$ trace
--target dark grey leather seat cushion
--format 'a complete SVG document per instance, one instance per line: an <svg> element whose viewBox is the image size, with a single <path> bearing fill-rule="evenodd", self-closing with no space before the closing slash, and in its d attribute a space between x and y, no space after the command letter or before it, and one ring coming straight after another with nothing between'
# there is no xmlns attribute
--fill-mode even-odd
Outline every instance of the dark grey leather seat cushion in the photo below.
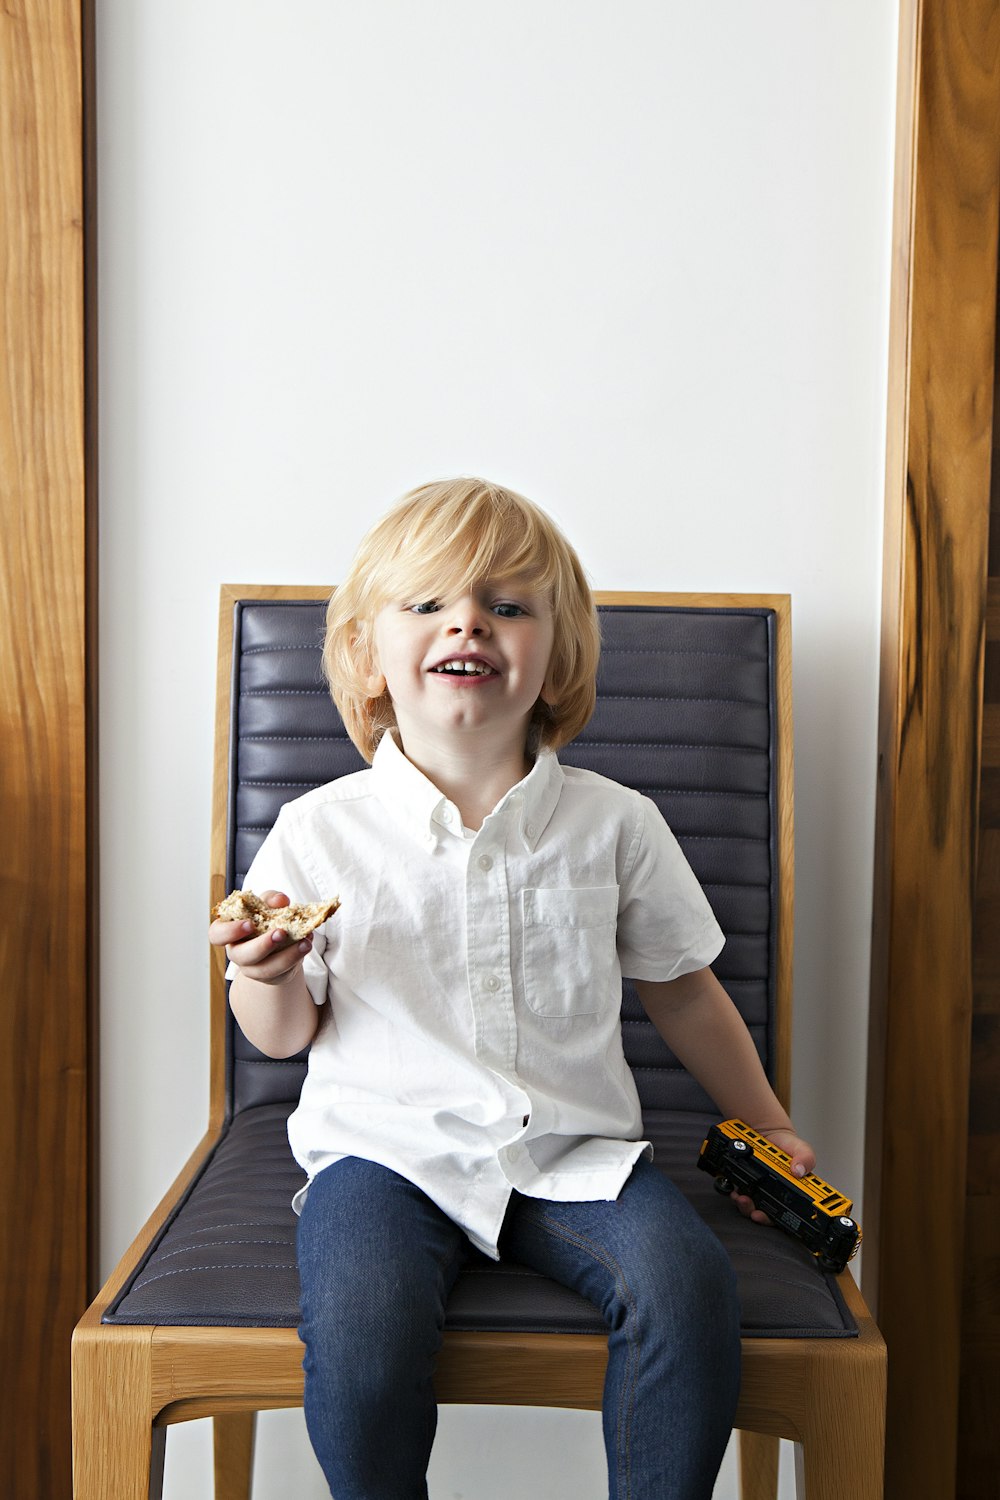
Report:
<svg viewBox="0 0 1000 1500"><path fill-rule="evenodd" d="M289 1151L285 1132L289 1105L265 1105L245 1110L236 1116L214 1156L129 1287L104 1321L130 1324L296 1326L298 1319L298 1278L295 1256L295 1218L289 1202L303 1178ZM710 1115L672 1111L648 1116L647 1125L660 1164L692 1200L728 1249L740 1280L743 1334L760 1337L844 1337L857 1332L833 1279L820 1271L812 1257L784 1234L747 1223L694 1164ZM492 1262L470 1249L469 1264L454 1290L447 1316L448 1328L556 1332L603 1332L603 1323L594 1308L581 1297L518 1265Z"/></svg>

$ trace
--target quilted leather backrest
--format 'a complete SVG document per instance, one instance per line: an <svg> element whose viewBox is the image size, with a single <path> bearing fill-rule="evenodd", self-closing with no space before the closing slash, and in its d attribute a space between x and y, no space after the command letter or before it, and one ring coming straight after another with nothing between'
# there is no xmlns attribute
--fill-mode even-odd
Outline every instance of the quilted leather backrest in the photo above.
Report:
<svg viewBox="0 0 1000 1500"><path fill-rule="evenodd" d="M603 641L596 713L582 735L559 754L564 763L592 769L648 794L660 807L709 897L728 941L714 968L744 1016L769 1075L774 1078L777 883L775 617L770 609L613 605L601 607ZM323 681L320 662L326 604L302 600L241 601L235 605L227 846L227 889L242 886L252 858L285 801L364 764L344 730ZM711 1108L646 1020L631 985L627 985L622 1007L625 1047L645 1110ZM249 1044L230 1017L227 1074L231 1109L296 1098L304 1075L305 1057L279 1062L264 1058Z"/></svg>

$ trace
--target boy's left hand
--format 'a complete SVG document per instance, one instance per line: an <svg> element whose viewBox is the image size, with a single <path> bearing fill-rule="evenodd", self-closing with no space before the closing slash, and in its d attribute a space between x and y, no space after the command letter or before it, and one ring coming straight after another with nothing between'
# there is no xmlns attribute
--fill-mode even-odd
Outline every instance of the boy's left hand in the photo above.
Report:
<svg viewBox="0 0 1000 1500"><path fill-rule="evenodd" d="M816 1157L812 1147L790 1129L766 1129L754 1126L764 1135L783 1151L791 1157L793 1175L804 1177L814 1170ZM756 1223L768 1225L772 1222L767 1214L756 1208L749 1197L734 1191L731 1196L741 1213Z"/></svg>

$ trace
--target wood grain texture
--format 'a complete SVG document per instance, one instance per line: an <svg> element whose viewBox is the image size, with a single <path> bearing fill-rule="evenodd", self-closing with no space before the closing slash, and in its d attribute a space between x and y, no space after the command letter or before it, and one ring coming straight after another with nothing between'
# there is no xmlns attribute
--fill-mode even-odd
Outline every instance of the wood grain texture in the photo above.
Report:
<svg viewBox="0 0 1000 1500"><path fill-rule="evenodd" d="M739 1436L739 1490L740 1500L776 1500L779 1475L780 1441L773 1437L742 1431Z"/></svg>
<svg viewBox="0 0 1000 1500"><path fill-rule="evenodd" d="M901 0L899 22L887 399L886 474L881 613L881 644L871 966L868 1050L863 1224L865 1237L863 1270L865 1295L877 1318L879 1281L874 1269L880 1264L883 1169L887 1005L890 946L888 914L892 907L892 852L896 810L895 748L898 740L898 686L900 651L902 558L902 498L906 492L906 478L914 192L916 162L915 139L918 77L920 0Z"/></svg>
<svg viewBox="0 0 1000 1500"><path fill-rule="evenodd" d="M957 1500L989 1500L995 1492L1000 1456L1000 1443L995 1416L995 1393L1000 1386L1000 1073L1000 636L997 606L1000 601L1000 381L995 376L994 393L988 597L983 700L984 717L974 915L973 996L969 1091L969 1124L962 1309ZM1000 323L1000 296L996 315Z"/></svg>
<svg viewBox="0 0 1000 1500"><path fill-rule="evenodd" d="M162 1464L162 1449L151 1435L174 1423L221 1414L227 1422L236 1415L302 1404L301 1345L293 1329L102 1328L96 1307L82 1320L74 1341L77 1443L75 1500L147 1500L147 1468ZM736 1418L739 1428L789 1439L800 1445L808 1500L881 1499L881 1464L871 1462L882 1450L886 1349L848 1271L839 1278L842 1292L860 1327L858 1340L744 1340L743 1384ZM599 1410L608 1351L604 1336L454 1332L445 1335L434 1382L440 1402L557 1406ZM242 1473L252 1424L232 1423L225 1432L224 1449L234 1477Z"/></svg>
<svg viewBox="0 0 1000 1500"><path fill-rule="evenodd" d="M4 992L0 1015L0 1257L5 1420L0 1425L0 1472L9 1495L63 1497L70 1487L69 1338L87 1298L89 1068L88 972L92 962L90 911L92 746L87 677L92 529L87 496L84 285L84 128L82 12L79 0L24 0L0 9L0 179L3 195L0 246L4 337L0 376L0 599L4 644L0 657L0 825L4 831L2 965Z"/></svg>
<svg viewBox="0 0 1000 1500"><path fill-rule="evenodd" d="M256 1412L251 1412L216 1414L213 1424L214 1500L249 1500L251 1496L256 1429Z"/></svg>
<svg viewBox="0 0 1000 1500"><path fill-rule="evenodd" d="M890 384L877 845L875 891L869 1120L871 1171L866 1199L866 1289L890 1349L886 1494L890 1500L955 1493L968 1085L971 1024L974 861L980 755L1000 161L1000 14L993 0L957 0L954 5L904 4L902 35L913 43L911 216L901 191L896 236L910 235L909 247L897 246L893 318L905 310L906 326L893 332L894 361L904 350L903 369ZM911 147L904 80L899 125L902 158ZM933 1205L914 1234L913 1204Z"/></svg>
<svg viewBox="0 0 1000 1500"><path fill-rule="evenodd" d="M151 1359L152 1329L103 1327L89 1314L73 1336L73 1457L72 1494L91 1500L160 1500L166 1435L152 1424ZM98 1439L113 1430L118 1441L109 1444Z"/></svg>

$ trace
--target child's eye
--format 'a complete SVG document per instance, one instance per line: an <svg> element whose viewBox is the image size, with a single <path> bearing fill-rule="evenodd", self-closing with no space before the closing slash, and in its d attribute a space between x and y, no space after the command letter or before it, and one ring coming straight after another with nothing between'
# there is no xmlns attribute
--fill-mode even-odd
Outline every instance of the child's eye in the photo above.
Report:
<svg viewBox="0 0 1000 1500"><path fill-rule="evenodd" d="M434 600L429 600L413 604L408 607L410 612L421 615L436 612L440 607L439 601Z"/></svg>
<svg viewBox="0 0 1000 1500"><path fill-rule="evenodd" d="M503 618L516 618L525 614L523 607L516 603L509 601L497 601L492 607L494 613Z"/></svg>

